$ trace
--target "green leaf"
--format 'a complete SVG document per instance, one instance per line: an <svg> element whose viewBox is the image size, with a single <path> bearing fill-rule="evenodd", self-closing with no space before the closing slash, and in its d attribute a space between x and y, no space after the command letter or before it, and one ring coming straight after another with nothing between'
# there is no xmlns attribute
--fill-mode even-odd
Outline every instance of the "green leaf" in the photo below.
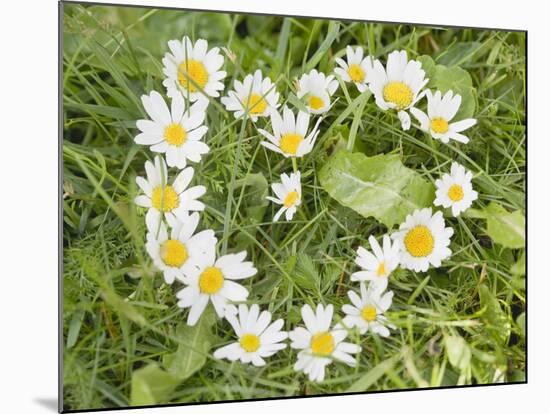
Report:
<svg viewBox="0 0 550 414"><path fill-rule="evenodd" d="M127 110L122 108L115 107L103 105L86 104L82 104L74 102L65 102L65 108L70 109L81 111L88 113L88 114L101 115L120 120L129 120L135 124L135 115Z"/></svg>
<svg viewBox="0 0 550 414"><path fill-rule="evenodd" d="M512 278L510 282L512 286L516 289L525 291L526 285L525 281L526 265L526 259L525 250L523 250L519 258L515 263L510 266L510 273L512 274Z"/></svg>
<svg viewBox="0 0 550 414"><path fill-rule="evenodd" d="M252 226L261 222L265 214L268 204L266 197L268 193L268 183L263 174L259 173L249 174L246 177L235 182L235 190L244 187L250 187L245 190L241 207L241 211L244 211L244 217L240 224L243 226L250 226L250 234L255 235L257 230ZM253 243L249 235L239 233L235 239L235 248L241 250L245 249Z"/></svg>
<svg viewBox="0 0 550 414"><path fill-rule="evenodd" d="M77 309L74 313L69 324L69 327L67 337L66 348L68 349L74 346L77 340L82 324L85 313L83 309Z"/></svg>
<svg viewBox="0 0 550 414"><path fill-rule="evenodd" d="M524 216L520 210L509 213L499 204L492 202L484 209L487 214L487 233L494 242L509 248L523 248L525 245L525 221Z"/></svg>
<svg viewBox="0 0 550 414"><path fill-rule="evenodd" d="M351 153L344 151L340 151L328 159L319 172L319 179L322 186L329 194L341 204L354 210L365 217L374 217L390 228L399 223L403 222L406 216L415 210L431 206L434 198L434 186L420 175L402 164L397 154L383 154L372 157L368 157L361 153Z"/></svg>
<svg viewBox="0 0 550 414"><path fill-rule="evenodd" d="M452 90L454 94L459 94L463 98L459 109L452 121L456 121L472 117L475 111L475 99L471 76L467 71L457 66L453 67L448 67L441 65L436 65L432 76L428 84L428 88L440 90L444 95L448 90Z"/></svg>
<svg viewBox="0 0 550 414"><path fill-rule="evenodd" d="M447 336L444 340L445 347L448 359L452 366L462 371L469 367L471 359L471 352L469 347L466 341L462 337L458 336Z"/></svg>
<svg viewBox="0 0 550 414"><path fill-rule="evenodd" d="M337 265L333 263L327 263L323 265L321 289L325 293L334 288L334 286L339 280L342 275L342 269Z"/></svg>
<svg viewBox="0 0 550 414"><path fill-rule="evenodd" d="M188 378L205 364L210 349L215 338L211 332L211 328L216 321L216 317L211 306L205 310L205 311L195 326L189 326L182 322L176 329L176 335L179 340L179 344L176 352L164 356L163 361L163 365L169 373L180 381L182 381Z"/></svg>
<svg viewBox="0 0 550 414"><path fill-rule="evenodd" d="M463 213L464 217L472 218L477 219L486 219L487 215L485 211L480 209L470 208Z"/></svg>
<svg viewBox="0 0 550 414"><path fill-rule="evenodd" d="M525 312L522 312L516 319L516 323L518 326L520 330L520 333L522 337L525 337L525 332L526 330L525 325L525 321L526 317Z"/></svg>
<svg viewBox="0 0 550 414"><path fill-rule="evenodd" d="M422 69L426 72L426 76L429 80L427 87L431 89L440 90L443 94L450 90L462 96L462 102L460 108L453 120L454 121L472 117L475 111L475 89L472 84L472 80L470 74L463 69L457 66L449 67L442 64L436 64L430 56L422 55L416 59L422 63Z"/></svg>
<svg viewBox="0 0 550 414"><path fill-rule="evenodd" d="M146 318L138 311L136 307L131 304L130 302L126 301L109 288L105 287L101 292L101 294L106 303L107 303L114 308L114 310L128 319L140 326L147 326L148 322Z"/></svg>
<svg viewBox="0 0 550 414"><path fill-rule="evenodd" d="M513 275L517 276L521 276L525 275L526 269L526 258L525 251L523 251L520 256L517 262L512 265L510 269L510 271Z"/></svg>
<svg viewBox="0 0 550 414"><path fill-rule="evenodd" d="M256 173L252 174L248 174L245 178L237 180L235 183L235 189L238 189L242 187L251 187L244 196L245 202L245 206L249 212L250 207L256 208L257 207L264 207L269 204L266 198L268 191L268 182L262 173ZM262 220L264 214L260 215L256 214L253 218L258 222Z"/></svg>
<svg viewBox="0 0 550 414"><path fill-rule="evenodd" d="M370 370L356 381L348 388L347 392L361 392L365 391L379 379L388 371L392 369L396 362L402 358L402 353L399 353L381 362Z"/></svg>
<svg viewBox="0 0 550 414"><path fill-rule="evenodd" d="M485 325L485 329L498 344L503 345L506 343L509 337L511 329L511 325L506 313L502 309L497 299L491 291L486 285L481 285L479 291L480 303L481 309L485 308L485 310L481 317L481 318Z"/></svg>
<svg viewBox="0 0 550 414"><path fill-rule="evenodd" d="M275 55L276 68L274 68L274 72L278 74L281 72L281 67L285 62L285 58L288 45L291 28L291 18L284 18L282 24L279 38Z"/></svg>
<svg viewBox="0 0 550 414"><path fill-rule="evenodd" d="M288 102L293 106L300 111L304 112L308 112L307 106L305 105L304 101L298 98L294 93L290 92L287 97Z"/></svg>
<svg viewBox="0 0 550 414"><path fill-rule="evenodd" d="M179 383L178 379L158 366L157 364L152 363L133 372L131 383L131 390L130 405L138 406L151 405L168 402L169 396Z"/></svg>
<svg viewBox="0 0 550 414"><path fill-rule="evenodd" d="M215 40L219 41L223 41L227 39L234 29L232 23L232 19L230 14L222 13L213 13L207 12L197 13L188 13L189 19L190 21L185 26L192 24L196 31L196 37L199 38L209 39L211 41ZM161 23L165 23L164 19Z"/></svg>
<svg viewBox="0 0 550 414"><path fill-rule="evenodd" d="M292 275L294 280L297 285L305 289L312 290L318 292L319 290L319 278L320 276L314 262L310 256L304 253L299 253L297 256L296 266L294 268Z"/></svg>
<svg viewBox="0 0 550 414"><path fill-rule="evenodd" d="M430 80L434 77L435 73L435 69L436 65L434 61L430 56L426 55L422 55L417 58L417 60L421 62L422 66L422 68L425 72L426 74L426 78L430 79Z"/></svg>
<svg viewBox="0 0 550 414"><path fill-rule="evenodd" d="M411 305L414 301L420 294L431 279L431 276L426 276L417 287L410 296L406 304Z"/></svg>
<svg viewBox="0 0 550 414"><path fill-rule="evenodd" d="M449 67L459 65L469 60L471 61L476 53L480 51L482 44L479 42L475 41L473 42L460 42L453 45L447 48L444 48L442 52L436 57L438 64L445 65Z"/></svg>
<svg viewBox="0 0 550 414"><path fill-rule="evenodd" d="M134 94L131 85L130 87L130 82L118 65L114 61L112 57L106 49L99 43L95 41L92 41L88 44L92 52L98 58L121 89L134 104L134 108L130 108L139 112L139 108L141 107L141 103L135 93Z"/></svg>
<svg viewBox="0 0 550 414"><path fill-rule="evenodd" d="M328 21L328 27L326 33L327 33L325 38L317 50L307 63L305 67L304 72L308 72L316 66L319 62L326 54L328 50L336 39L339 33L340 23L336 21Z"/></svg>

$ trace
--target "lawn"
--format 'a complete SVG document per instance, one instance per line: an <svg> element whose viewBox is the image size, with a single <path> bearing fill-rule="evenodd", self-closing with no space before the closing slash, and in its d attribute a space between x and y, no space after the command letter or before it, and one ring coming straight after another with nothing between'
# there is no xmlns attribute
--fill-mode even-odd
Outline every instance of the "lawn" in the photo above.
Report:
<svg viewBox="0 0 550 414"><path fill-rule="evenodd" d="M246 399L526 381L525 290L526 38L523 32L437 27L121 7L63 5L63 91L63 408L76 409ZM369 248L368 238L396 230L403 219L398 206L380 214L370 198L349 199L342 189L360 190L334 177L333 171L343 167L337 157L355 157L360 166L378 155L385 166L395 162L395 180L409 173L429 188L457 161L473 172L473 188L480 194L472 207L456 218L443 208L446 225L455 229L450 246L453 255L440 266L421 273L399 268L392 273L388 288L394 292L393 303L386 315L394 326L389 337L351 332L347 340L362 347L355 367L335 363L328 366L325 380L317 384L293 369L297 351L288 347L269 358L263 368L213 358L214 350L236 339L229 323L216 317L211 304L194 328L186 325L187 311L178 308L176 294L183 284L167 285L145 250L145 210L133 202L139 191L135 178L144 175L144 162L154 158L148 147L135 144L136 120L148 118L139 98L155 90L164 95L162 61L169 40L185 36L224 48L225 94L233 88L233 81L259 69L274 82L283 102L292 108L304 108L296 93L296 79L313 68L330 75L334 70L336 57L344 57L346 45L359 45L383 63L393 50L405 50L410 59L419 59L435 86L450 85L464 92L463 103L478 123L467 131L470 143L442 143L414 126L404 132L395 113L380 110L370 93L359 93L353 84L340 81L330 110L323 115L313 151L294 163L262 146L259 128L270 130L269 117L255 122L236 118L216 99L212 99L207 112L205 141L211 149L194 167L193 183L206 186L205 211L200 214L200 229L214 229L219 254L245 251L259 273L241 282L250 292L247 303L256 303L284 320L287 332L302 324L300 310L303 305L334 304L336 322L342 318L341 306L349 302L346 291L358 289L358 283L350 280L358 246ZM271 221L278 207L264 198L272 194L270 185L295 167L301 170L303 201L292 221Z"/></svg>

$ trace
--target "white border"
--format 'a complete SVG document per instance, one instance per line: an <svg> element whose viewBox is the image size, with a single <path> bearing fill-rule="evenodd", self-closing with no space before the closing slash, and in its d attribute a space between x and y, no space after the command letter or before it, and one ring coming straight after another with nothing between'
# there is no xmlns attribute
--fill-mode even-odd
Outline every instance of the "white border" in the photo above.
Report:
<svg viewBox="0 0 550 414"><path fill-rule="evenodd" d="M1 412L53 413L57 390L57 151L57 6L55 0L12 1L3 5L1 31L2 132L0 141L2 190L0 203L2 260L0 276L3 295L0 301L2 324L0 343L2 390ZM548 407L546 391L548 359L547 298L550 277L544 260L549 242L542 236L548 233L548 160L550 136L544 127L548 118L547 109L550 102L547 11L532 2L462 0L453 2L406 0L380 1L339 0L332 2L324 0L278 0L274 3L251 0L123 1L117 3L139 4L328 17L523 29L529 31L529 285L529 384L525 385L448 390L407 392L336 397L124 411L130 413L237 413L280 413L287 410L317 413L402 411L412 413L514 412L537 406L538 401Z"/></svg>

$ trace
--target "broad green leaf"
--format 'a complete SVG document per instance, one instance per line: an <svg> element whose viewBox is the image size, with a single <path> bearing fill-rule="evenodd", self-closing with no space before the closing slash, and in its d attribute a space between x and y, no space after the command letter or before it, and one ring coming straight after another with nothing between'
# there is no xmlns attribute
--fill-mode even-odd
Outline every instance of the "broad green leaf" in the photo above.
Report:
<svg viewBox="0 0 550 414"><path fill-rule="evenodd" d="M179 380L169 373L165 371L156 364L152 363L133 372L131 383L131 390L130 405L136 406L151 405L168 402L169 396L179 383Z"/></svg>
<svg viewBox="0 0 550 414"><path fill-rule="evenodd" d="M494 102L495 108L503 108L510 106L517 108L518 112L524 116L525 102L524 104L525 96L525 91L523 81L520 77L507 73L504 80L496 85L493 93L500 98Z"/></svg>
<svg viewBox="0 0 550 414"><path fill-rule="evenodd" d="M456 121L472 117L475 111L476 106L471 76L467 71L457 66L451 68L441 65L436 65L434 73L428 84L428 88L439 90L444 94L449 90L452 90L454 94L459 94L463 98L459 109L452 121Z"/></svg>
<svg viewBox="0 0 550 414"><path fill-rule="evenodd" d="M192 24L196 31L197 38L209 39L211 41L217 40L218 41L224 41L227 39L234 29L232 23L231 15L224 13L215 13L203 12L201 13L190 13L188 14L190 22L185 22L184 24L186 28L190 24ZM160 22L161 26L166 20L161 17Z"/></svg>
<svg viewBox="0 0 550 414"><path fill-rule="evenodd" d="M523 251L520 256L517 262L512 265L510 269L510 272L514 275L521 276L525 275L526 267L526 258L525 251Z"/></svg>
<svg viewBox="0 0 550 414"><path fill-rule="evenodd" d="M335 199L341 204L354 210L365 217L374 217L390 228L399 223L403 222L407 215L415 210L431 206L434 198L434 186L420 175L402 164L397 154L382 154L372 157L359 153L351 153L344 151L339 151L327 160L326 164L320 169L318 177L323 188Z"/></svg>
<svg viewBox="0 0 550 414"><path fill-rule="evenodd" d="M480 304L481 308L485 310L481 317L484 323L486 330L496 342L502 345L506 343L510 335L511 325L507 315L502 309L497 299L491 291L486 285L481 285L479 290Z"/></svg>
<svg viewBox="0 0 550 414"><path fill-rule="evenodd" d="M382 377L386 372L390 371L397 362L399 360L402 358L402 353L399 353L381 362L370 370L356 381L348 388L347 392L360 392L367 391L371 385L372 385Z"/></svg>
<svg viewBox="0 0 550 414"><path fill-rule="evenodd" d="M422 64L422 68L425 72L426 74L426 78L430 79L431 80L435 74L435 69L436 65L434 61L430 56L426 55L422 55L417 58L417 60Z"/></svg>
<svg viewBox="0 0 550 414"><path fill-rule="evenodd" d="M465 370L470 365L471 357L471 352L469 347L465 340L460 336L446 336L444 342L447 356L451 365L460 370L461 371Z"/></svg>
<svg viewBox="0 0 550 414"><path fill-rule="evenodd" d="M468 208L463 214L464 217L479 219L486 219L487 217L485 210L472 208Z"/></svg>
<svg viewBox="0 0 550 414"><path fill-rule="evenodd" d="M475 99L471 76L468 72L457 66L449 67L442 64L436 64L430 56L422 55L416 59L422 63L422 69L426 72L426 76L429 80L427 88L434 90L440 90L443 94L449 90L461 95L462 99L461 105L459 110L452 121L457 121L463 119L472 117L475 110Z"/></svg>
<svg viewBox="0 0 550 414"><path fill-rule="evenodd" d="M268 205L268 202L266 198L268 191L268 184L266 179L262 173L255 173L253 174L248 174L246 177L235 182L235 189L239 189L243 187L248 187L250 188L245 190L244 200L246 208L253 207L264 207ZM259 222L263 217L263 215L255 215L254 219Z"/></svg>
<svg viewBox="0 0 550 414"><path fill-rule="evenodd" d="M487 214L487 233L494 242L509 248L523 248L525 245L525 221L524 216L519 209L511 213L507 211L499 204L492 202L484 209Z"/></svg>
<svg viewBox="0 0 550 414"><path fill-rule="evenodd" d="M195 326L189 326L182 322L176 329L176 335L180 341L176 352L164 356L163 361L163 365L169 373L180 381L185 380L202 367L205 363L214 338L211 329L217 319L211 307L208 307L203 314Z"/></svg>

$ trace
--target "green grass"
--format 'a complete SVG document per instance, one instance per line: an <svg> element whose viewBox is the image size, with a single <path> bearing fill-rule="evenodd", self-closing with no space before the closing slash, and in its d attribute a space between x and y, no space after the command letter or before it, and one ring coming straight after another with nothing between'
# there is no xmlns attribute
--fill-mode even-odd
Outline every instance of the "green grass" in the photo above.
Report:
<svg viewBox="0 0 550 414"><path fill-rule="evenodd" d="M204 13L134 8L87 7L65 4L63 61L64 167L64 408L69 409L128 406L133 372L176 351L181 339L176 328L185 321L186 313L176 306L175 286L166 286L144 250L144 212L132 203L136 194L135 175L144 175L144 161L153 157L146 147L134 145L135 120L146 117L138 98L154 89L164 94L161 58L167 50L166 41L187 35L229 48L236 56L234 63L226 58L226 92L233 81L258 68L275 80L282 97L294 103L294 78L314 67L328 74L347 44L361 44L378 59L395 49L406 49L411 58L429 54L438 64L459 65L470 73L475 90L477 126L468 131L471 143L445 145L432 140L414 127L404 133L395 115L379 111L372 98L362 102L354 86L342 84L336 94L338 100L321 124L321 132L313 152L298 162L303 175L304 202L292 222L271 223L275 206L264 202L267 186L293 167L290 161L265 149L255 126L235 119L220 105L209 105L207 142L212 151L195 167L195 183L204 184L209 191L202 199L208 207L201 217L201 228L212 228L217 233L219 253L246 250L260 272L243 283L251 291L249 299L285 319L288 331L300 322L299 308L304 304L333 303L338 311L347 300L346 291L359 287L349 280L357 247L366 245L369 234L382 235L388 230L373 218L367 219L333 201L318 183L317 172L342 137L355 141L354 148L369 155L396 152L404 164L433 182L456 159L474 172L474 187L481 194L469 214L447 220L454 229L451 260L423 275L399 269L388 287L396 293L389 317L397 327L387 339L371 335L350 338L364 347L355 368L332 363L322 384L315 384L291 370L297 354L288 348L272 357L263 369L213 359L208 352L203 366L169 392L159 403L178 403L398 389L521 381L525 380L525 290L523 249L509 249L489 238L483 211L492 200L510 211L525 211L525 35L520 33L288 18ZM460 369L447 338L463 337L472 358ZM219 319L213 326L210 342L214 349L232 339L231 327Z"/></svg>

